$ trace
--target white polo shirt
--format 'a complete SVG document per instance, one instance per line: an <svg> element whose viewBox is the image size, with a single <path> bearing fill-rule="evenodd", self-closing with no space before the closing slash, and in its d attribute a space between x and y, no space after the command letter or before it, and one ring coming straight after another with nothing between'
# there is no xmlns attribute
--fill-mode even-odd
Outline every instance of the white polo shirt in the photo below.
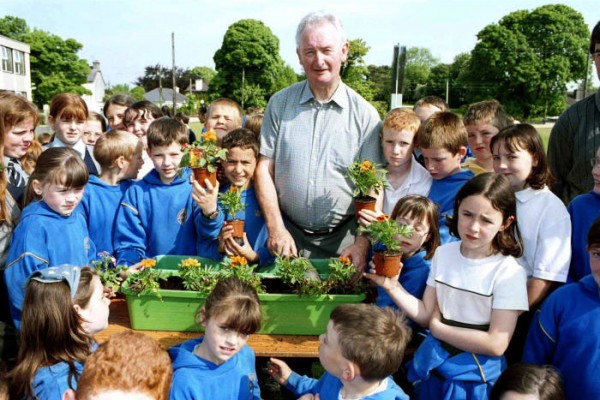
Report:
<svg viewBox="0 0 600 400"><path fill-rule="evenodd" d="M421 195L427 197L431 188L432 178L428 171L412 156L411 165L409 173L399 187L395 189L388 182L389 188L385 189L384 195L383 212L390 216L397 202L404 196L411 194Z"/></svg>

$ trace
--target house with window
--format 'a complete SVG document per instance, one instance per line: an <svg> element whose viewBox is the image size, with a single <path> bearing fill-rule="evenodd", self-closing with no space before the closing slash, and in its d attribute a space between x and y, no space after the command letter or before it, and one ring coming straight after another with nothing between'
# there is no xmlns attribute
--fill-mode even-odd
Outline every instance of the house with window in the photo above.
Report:
<svg viewBox="0 0 600 400"><path fill-rule="evenodd" d="M32 95L30 61L30 45L0 35L0 49L1 57L0 80L0 90L6 90L21 95L31 101Z"/></svg>
<svg viewBox="0 0 600 400"><path fill-rule="evenodd" d="M100 61L93 61L92 67L90 65L90 72L87 78L87 82L82 86L90 91L92 94L82 95L82 97L90 111L94 111L102 114L104 103L103 98L104 100L106 85L100 67Z"/></svg>

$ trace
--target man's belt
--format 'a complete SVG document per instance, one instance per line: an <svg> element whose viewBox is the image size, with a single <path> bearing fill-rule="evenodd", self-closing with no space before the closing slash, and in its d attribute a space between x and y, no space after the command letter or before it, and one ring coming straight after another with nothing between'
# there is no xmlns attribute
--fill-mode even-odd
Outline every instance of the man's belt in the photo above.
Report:
<svg viewBox="0 0 600 400"><path fill-rule="evenodd" d="M310 229L304 228L292 221L289 217L285 216L286 221L288 222L297 229L303 232L307 236L323 236L331 234L339 231L347 224L353 220L356 217L352 214L343 219L339 224L334 227L329 228L315 229Z"/></svg>

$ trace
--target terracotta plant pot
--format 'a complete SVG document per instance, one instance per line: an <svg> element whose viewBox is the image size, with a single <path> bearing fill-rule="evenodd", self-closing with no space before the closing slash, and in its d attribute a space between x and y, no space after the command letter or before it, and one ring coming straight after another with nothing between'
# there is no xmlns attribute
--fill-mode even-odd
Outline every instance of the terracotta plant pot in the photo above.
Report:
<svg viewBox="0 0 600 400"><path fill-rule="evenodd" d="M214 188L216 186L217 178L217 174L215 170L215 172L211 172L206 168L193 168L193 172L195 180L199 183L201 187L206 188L205 183L205 179L209 179Z"/></svg>
<svg viewBox="0 0 600 400"><path fill-rule="evenodd" d="M375 252L373 261L374 261L377 276L378 275L389 277L393 277L400 274L400 265L402 253L390 254L389 255L384 252Z"/></svg>
<svg viewBox="0 0 600 400"><path fill-rule="evenodd" d="M228 226L232 226L233 228L233 238L238 239L243 239L244 229L244 220L235 219L233 220L229 220L224 223Z"/></svg>
<svg viewBox="0 0 600 400"><path fill-rule="evenodd" d="M356 217L358 220L359 216L359 212L364 209L375 211L375 209L376 199L370 196L362 196L360 197L354 197L354 201L356 212Z"/></svg>

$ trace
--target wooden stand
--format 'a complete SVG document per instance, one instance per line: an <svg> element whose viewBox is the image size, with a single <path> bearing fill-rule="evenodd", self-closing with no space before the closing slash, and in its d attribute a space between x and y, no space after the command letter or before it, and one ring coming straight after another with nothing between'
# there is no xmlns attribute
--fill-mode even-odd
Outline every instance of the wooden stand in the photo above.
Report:
<svg viewBox="0 0 600 400"><path fill-rule="evenodd" d="M248 343L255 352L257 357L274 357L283 358L290 357L313 358L318 358L319 336L283 335L255 334L250 336ZM113 299L111 303L110 310L109 324L108 328L96 335L95 338L99 343L105 342L112 334L122 331L131 329L128 311L125 299ZM203 335L203 333L185 332L155 331L138 331L155 339L166 348Z"/></svg>

